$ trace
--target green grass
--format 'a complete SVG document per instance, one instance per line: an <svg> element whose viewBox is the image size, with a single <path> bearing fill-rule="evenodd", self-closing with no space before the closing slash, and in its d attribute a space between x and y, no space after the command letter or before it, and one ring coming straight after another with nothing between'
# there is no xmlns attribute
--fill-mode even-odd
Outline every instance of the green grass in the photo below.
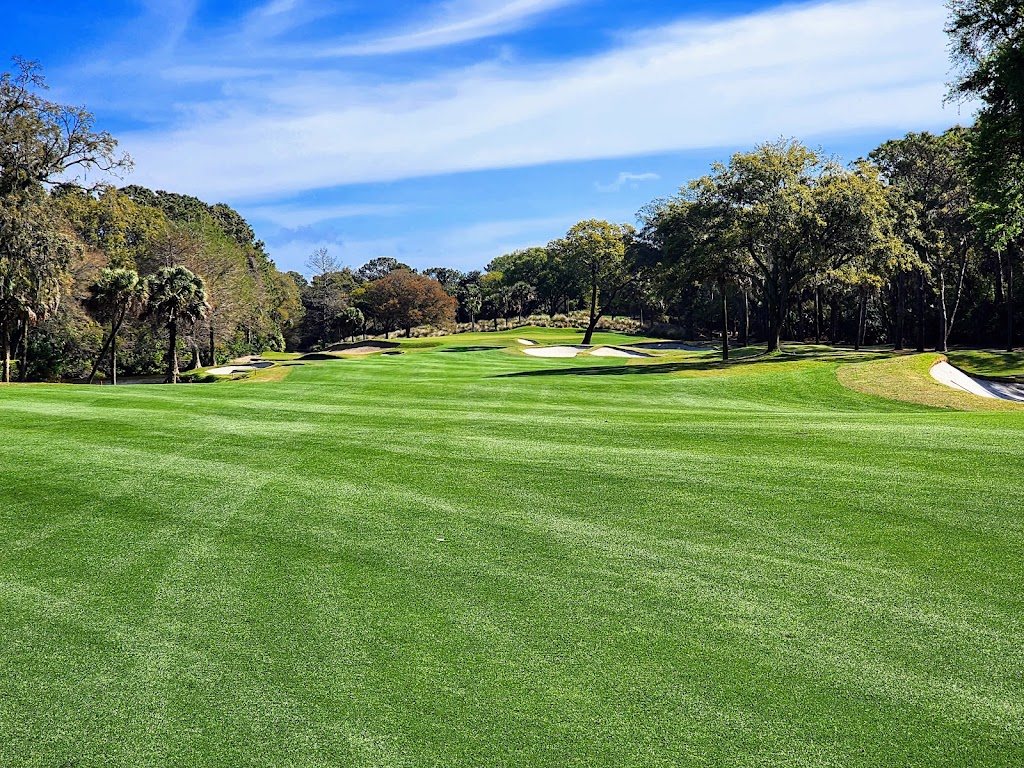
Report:
<svg viewBox="0 0 1024 768"><path fill-rule="evenodd" d="M999 377L1024 376L1024 353L1016 352L972 350L968 351L953 351L948 354L949 361L964 370L977 375Z"/></svg>
<svg viewBox="0 0 1024 768"><path fill-rule="evenodd" d="M563 344L572 333L521 330L406 342L407 354L290 365L286 379L177 386L0 388L0 766L1019 766L1024 749L1024 411L964 412L887 399L875 359L821 350L718 364L712 352L643 359L534 359L521 353L516 337ZM844 387L838 379L860 368L875 394ZM892 367L892 395L923 362L908 356L910 368ZM598 343L629 341L604 333Z"/></svg>

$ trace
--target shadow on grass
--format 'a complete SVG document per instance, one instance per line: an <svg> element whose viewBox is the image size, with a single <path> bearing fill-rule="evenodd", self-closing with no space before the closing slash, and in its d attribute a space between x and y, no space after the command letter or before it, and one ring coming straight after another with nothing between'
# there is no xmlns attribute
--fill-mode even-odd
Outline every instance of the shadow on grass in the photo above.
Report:
<svg viewBox="0 0 1024 768"><path fill-rule="evenodd" d="M456 347L450 347L438 350L443 353L462 353L497 350L505 347L493 346L458 346Z"/></svg>
<svg viewBox="0 0 1024 768"><path fill-rule="evenodd" d="M724 371L754 366L760 363L797 363L814 360L832 363L847 363L864 362L883 356L888 356L892 352L877 350L866 350L858 352L851 350L821 347L810 349L800 347L786 348L781 352L767 353L762 349L748 347L737 350L733 358L728 361L717 359L700 358L659 363L655 362L629 365L611 365L583 366L526 371L497 375L490 378L505 378L559 376L594 376L609 375L620 376L670 374L674 373Z"/></svg>
<svg viewBox="0 0 1024 768"><path fill-rule="evenodd" d="M490 378L509 378L555 376L646 375L704 371L727 370L733 368L752 364L759 361L777 361L785 359L774 356L760 355L726 362L722 361L694 360L628 365L603 365L535 370L498 375Z"/></svg>
<svg viewBox="0 0 1024 768"><path fill-rule="evenodd" d="M317 352L315 353L307 353L298 359L305 361L333 361L346 359L334 354Z"/></svg>
<svg viewBox="0 0 1024 768"><path fill-rule="evenodd" d="M1024 367L1024 354L1018 352L963 350L957 350L949 352L948 357L953 363L974 375L983 376L1005 376L1015 378L1021 378Z"/></svg>

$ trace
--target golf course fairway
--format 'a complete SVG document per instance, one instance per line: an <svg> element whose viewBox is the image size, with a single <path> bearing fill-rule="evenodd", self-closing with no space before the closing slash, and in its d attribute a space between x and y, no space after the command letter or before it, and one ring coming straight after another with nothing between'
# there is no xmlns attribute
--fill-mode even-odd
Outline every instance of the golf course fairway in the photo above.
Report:
<svg viewBox="0 0 1024 768"><path fill-rule="evenodd" d="M577 332L519 328L509 332L402 341L401 353L309 361L253 372L252 379L199 385L98 387L38 385L0 387L0 766L1012 766L1024 760L1024 406L968 412L963 400L911 402L874 395L863 371L927 377L927 360L818 350L718 364L715 352L674 352L643 359L530 357L519 338L541 345L578 345ZM628 345L630 338L597 333L595 345Z"/></svg>

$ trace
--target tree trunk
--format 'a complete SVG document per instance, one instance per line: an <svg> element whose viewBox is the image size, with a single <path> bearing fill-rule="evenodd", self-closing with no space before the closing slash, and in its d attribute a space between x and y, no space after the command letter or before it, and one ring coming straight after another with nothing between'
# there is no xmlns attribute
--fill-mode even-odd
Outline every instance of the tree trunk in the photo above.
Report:
<svg viewBox="0 0 1024 768"><path fill-rule="evenodd" d="M743 319L740 328L740 338L739 342L741 346L745 347L749 345L750 318L749 303L749 293L745 287L743 290Z"/></svg>
<svg viewBox="0 0 1024 768"><path fill-rule="evenodd" d="M27 382L28 374L28 344L30 327L27 317L22 323L19 346L18 365L18 378L21 383Z"/></svg>
<svg viewBox="0 0 1024 768"><path fill-rule="evenodd" d="M821 308L820 285L816 284L814 291L814 304L815 344L821 345Z"/></svg>
<svg viewBox="0 0 1024 768"><path fill-rule="evenodd" d="M924 270L919 270L918 274L917 291L917 336L916 351L920 353L925 352L925 300L924 296L925 282Z"/></svg>
<svg viewBox="0 0 1024 768"><path fill-rule="evenodd" d="M88 384L92 384L103 360L106 359L112 345L116 345L116 337L126 315L126 308L118 314L115 309L115 314L111 320L111 328L109 333L106 338L96 359L87 381ZM112 377L116 376L115 365L112 363L111 367ZM115 356L110 358L112 361L116 360Z"/></svg>
<svg viewBox="0 0 1024 768"><path fill-rule="evenodd" d="M112 321L111 331L107 336L95 361L87 381L88 384L93 384L97 373L102 361L106 359L112 340L114 332L113 329L113 323Z"/></svg>
<svg viewBox="0 0 1024 768"><path fill-rule="evenodd" d="M778 297L766 296L767 349L768 353L781 351L781 339L787 314L786 309Z"/></svg>
<svg viewBox="0 0 1024 768"><path fill-rule="evenodd" d="M896 316L894 319L894 349L897 351L903 351L904 345L906 304L905 287L905 275L901 272L898 276L896 283Z"/></svg>
<svg viewBox="0 0 1024 768"><path fill-rule="evenodd" d="M861 330L864 323L866 304L865 291L860 289L858 297L858 313L854 343L855 351L860 351L862 335Z"/></svg>
<svg viewBox="0 0 1024 768"><path fill-rule="evenodd" d="M773 271L770 279L765 284L765 297L768 340L767 349L769 353L781 351L781 339L783 332L783 328L789 314L788 308L789 284L785 276L777 266Z"/></svg>
<svg viewBox="0 0 1024 768"><path fill-rule="evenodd" d="M168 324L169 334L169 355L167 381L166 383L174 384L178 384L179 369L177 351L177 321L172 319Z"/></svg>
<svg viewBox="0 0 1024 768"><path fill-rule="evenodd" d="M782 319L772 316L769 320L768 337L767 352L778 352L781 348L782 324Z"/></svg>
<svg viewBox="0 0 1024 768"><path fill-rule="evenodd" d="M11 333L9 324L6 320L0 327L0 343L2 343L2 383L10 383L11 379Z"/></svg>
<svg viewBox="0 0 1024 768"><path fill-rule="evenodd" d="M209 359L210 365L214 365L216 361L215 352L215 339L213 314L212 311L209 318L208 329Z"/></svg>
<svg viewBox="0 0 1024 768"><path fill-rule="evenodd" d="M1013 262L1012 258L1007 258L1006 298L1007 328L1007 351L1012 352L1014 349L1014 308L1013 304L1014 300L1013 268Z"/></svg>
<svg viewBox="0 0 1024 768"><path fill-rule="evenodd" d="M729 325L728 298L726 286L722 283L721 288L722 328L722 357L723 361L728 361L730 356L729 337Z"/></svg>
<svg viewBox="0 0 1024 768"><path fill-rule="evenodd" d="M597 313L598 289L598 285L596 275L592 275L591 297L590 306L590 316L587 330L583 342L584 345L590 345L595 328L599 317Z"/></svg>
<svg viewBox="0 0 1024 768"><path fill-rule="evenodd" d="M592 344L592 338L601 315L592 316L592 315L588 324L582 344L585 346Z"/></svg>
<svg viewBox="0 0 1024 768"><path fill-rule="evenodd" d="M117 385L117 352L116 329L112 326L111 334L110 353L110 363L111 385Z"/></svg>
<svg viewBox="0 0 1024 768"><path fill-rule="evenodd" d="M960 266L959 274L956 286L956 299L951 312L947 312L945 305L945 301L943 301L943 312L946 317L944 325L944 335L942 343L943 351L947 351L948 343L948 338L958 315L963 296L963 289L965 282L966 275L970 250L965 242L962 254L962 260ZM945 286L943 283L943 293L945 293Z"/></svg>
<svg viewBox="0 0 1024 768"><path fill-rule="evenodd" d="M940 338L937 347L937 351L948 352L947 340L948 336L948 317L946 303L946 291L945 270L940 267L939 274L939 301L940 305L939 309L940 319L939 325L940 331Z"/></svg>

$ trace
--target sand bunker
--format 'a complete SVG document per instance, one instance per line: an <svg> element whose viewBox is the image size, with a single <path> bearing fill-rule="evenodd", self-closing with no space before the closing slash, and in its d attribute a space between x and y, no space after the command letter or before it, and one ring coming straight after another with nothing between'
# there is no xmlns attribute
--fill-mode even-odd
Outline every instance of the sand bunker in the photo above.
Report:
<svg viewBox="0 0 1024 768"><path fill-rule="evenodd" d="M543 347L538 346L524 350L525 354L536 357L553 358L575 358L579 353L581 348L566 346L557 346Z"/></svg>
<svg viewBox="0 0 1024 768"><path fill-rule="evenodd" d="M228 375L272 367L274 363L265 361L254 361L244 365L237 365L220 367L207 370L206 373L214 375Z"/></svg>
<svg viewBox="0 0 1024 768"><path fill-rule="evenodd" d="M930 373L934 379L947 386L985 398L1007 400L1018 402L1024 402L1024 383L1005 381L998 381L976 378L955 367L947 362L943 361L938 363L931 368Z"/></svg>
<svg viewBox="0 0 1024 768"><path fill-rule="evenodd" d="M636 358L649 357L649 355L639 352L611 347L598 347L590 351L590 356L603 357L628 358Z"/></svg>
<svg viewBox="0 0 1024 768"><path fill-rule="evenodd" d="M360 342L339 343L329 346L325 351L345 354L362 355L371 354L393 349L399 346L397 342L381 341L364 341Z"/></svg>
<svg viewBox="0 0 1024 768"><path fill-rule="evenodd" d="M519 338L521 339L517 339L518 343L524 345L528 346L532 346L537 344L537 342L527 339Z"/></svg>

